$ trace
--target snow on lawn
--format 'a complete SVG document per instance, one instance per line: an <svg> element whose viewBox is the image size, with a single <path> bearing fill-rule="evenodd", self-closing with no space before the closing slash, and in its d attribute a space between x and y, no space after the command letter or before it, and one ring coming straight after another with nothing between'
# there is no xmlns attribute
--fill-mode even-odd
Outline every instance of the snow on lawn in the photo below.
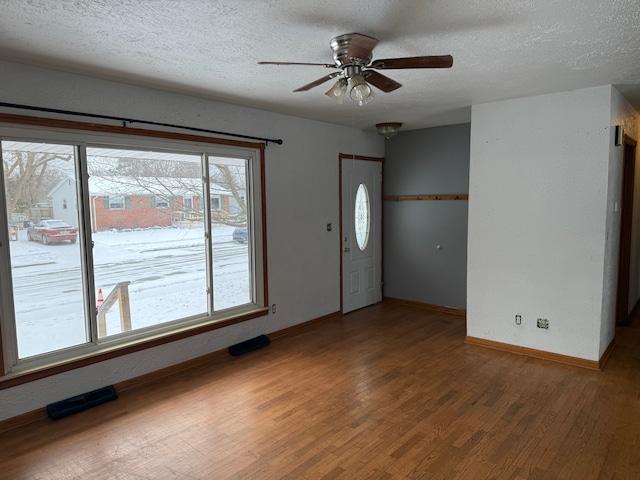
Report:
<svg viewBox="0 0 640 480"><path fill-rule="evenodd" d="M119 282L131 282L128 287L133 330L207 312L206 279L206 264L204 231L201 227L171 227L123 231L99 232L92 234L95 288L102 290L105 299ZM19 355L23 358L81 344L86 342L80 244L44 245L26 240L26 230L21 230L17 240L10 243ZM247 246L232 241L233 227L215 225L213 231L214 253L214 295L215 309L220 310L250 302L249 263ZM107 335L120 333L119 307L117 301L106 315Z"/></svg>

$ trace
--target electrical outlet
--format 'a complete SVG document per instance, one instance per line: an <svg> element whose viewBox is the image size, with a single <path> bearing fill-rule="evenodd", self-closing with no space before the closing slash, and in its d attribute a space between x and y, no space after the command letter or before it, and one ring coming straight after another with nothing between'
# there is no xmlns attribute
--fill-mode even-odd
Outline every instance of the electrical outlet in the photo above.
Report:
<svg viewBox="0 0 640 480"><path fill-rule="evenodd" d="M522 319L521 315L515 315L515 321L516 325L521 325L522 321Z"/></svg>
<svg viewBox="0 0 640 480"><path fill-rule="evenodd" d="M549 321L548 319L538 318L537 321L537 326L538 328L547 329L549 328Z"/></svg>
<svg viewBox="0 0 640 480"><path fill-rule="evenodd" d="M272 304L272 314L275 314L276 312L276 304L274 304L276 303Z"/></svg>

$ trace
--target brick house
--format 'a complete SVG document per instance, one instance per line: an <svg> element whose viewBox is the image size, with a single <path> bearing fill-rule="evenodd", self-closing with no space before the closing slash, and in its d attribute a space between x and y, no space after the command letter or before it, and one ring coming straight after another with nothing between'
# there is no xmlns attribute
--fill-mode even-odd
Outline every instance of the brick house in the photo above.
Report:
<svg viewBox="0 0 640 480"><path fill-rule="evenodd" d="M189 178L103 177L91 176L89 180L91 223L93 232L114 229L131 229L169 226L177 224L201 222L203 218L201 195L202 195L202 184L200 179ZM53 207L53 216L77 226L77 208L75 182L73 179L63 179L49 194ZM214 221L224 216L240 213L240 209L235 199L228 190L212 183L210 190L212 201L212 217Z"/></svg>

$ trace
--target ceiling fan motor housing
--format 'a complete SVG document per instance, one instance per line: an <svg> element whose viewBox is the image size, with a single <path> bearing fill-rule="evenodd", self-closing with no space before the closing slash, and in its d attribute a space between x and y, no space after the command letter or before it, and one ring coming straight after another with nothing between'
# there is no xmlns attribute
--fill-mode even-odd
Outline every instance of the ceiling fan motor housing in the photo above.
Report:
<svg viewBox="0 0 640 480"><path fill-rule="evenodd" d="M360 49L361 52L368 50L367 58L360 58L348 56L351 48L352 42L355 35L370 40L373 45L377 44L377 39L365 35L349 33L351 34L344 34L333 38L330 43L330 46L333 51L333 58L338 68L344 68L345 65L355 64L361 67L368 65L372 59L372 49Z"/></svg>
<svg viewBox="0 0 640 480"><path fill-rule="evenodd" d="M344 66L341 67L344 73L344 76L349 79L356 75L362 75L362 66L358 64L352 64Z"/></svg>

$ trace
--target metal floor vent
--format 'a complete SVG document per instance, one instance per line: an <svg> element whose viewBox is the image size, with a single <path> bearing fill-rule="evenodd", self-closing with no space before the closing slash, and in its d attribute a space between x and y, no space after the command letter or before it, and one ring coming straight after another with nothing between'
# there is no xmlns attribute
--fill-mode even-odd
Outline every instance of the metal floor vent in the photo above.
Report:
<svg viewBox="0 0 640 480"><path fill-rule="evenodd" d="M270 339L265 335L260 335L260 336L253 338L229 347L228 349L230 354L233 356L238 356L255 350L266 346L270 344Z"/></svg>
<svg viewBox="0 0 640 480"><path fill-rule="evenodd" d="M117 400L118 396L114 386L108 386L100 389L76 396L51 404L47 405L47 413L50 419L56 420L81 411L94 407L113 400Z"/></svg>

